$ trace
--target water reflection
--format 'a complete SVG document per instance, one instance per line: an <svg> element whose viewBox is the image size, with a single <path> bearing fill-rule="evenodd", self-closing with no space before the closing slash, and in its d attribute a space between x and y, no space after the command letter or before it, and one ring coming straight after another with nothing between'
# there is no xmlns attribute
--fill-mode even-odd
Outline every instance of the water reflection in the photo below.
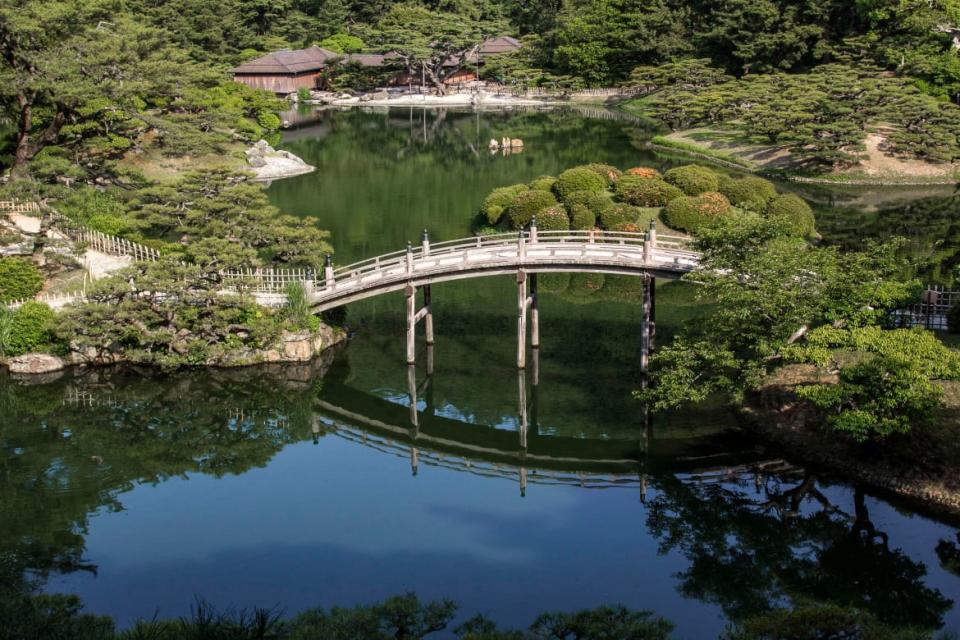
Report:
<svg viewBox="0 0 960 640"><path fill-rule="evenodd" d="M949 563L953 532L944 526L910 521L914 536L903 536L904 517L858 490L835 485L753 447L737 448L722 431L696 439L674 438L653 419L649 429L609 429L605 436L584 436L559 424L541 425L541 403L555 386L532 368L514 377L513 421L478 425L470 412L445 406L438 394L446 370L434 368L429 357L419 369L407 370L407 388L352 388L349 356L306 367L279 367L156 378L128 370L71 373L53 384L29 388L1 381L0 552L5 588L23 589L57 574L96 574L102 550L88 559L86 548L93 514L122 511L138 486L188 481L202 491L218 493L209 486L269 465L275 475L285 473L278 454L302 441L335 451L334 441L381 458L403 458L420 492L433 493L452 483L450 473L490 483L505 504L526 493L525 509L497 514L502 537L546 507L560 514L609 506L581 526L550 524L558 545L568 529L592 562L619 586L612 599L631 601L630 590L606 564L604 546L628 555L646 539L659 546L675 576L643 589L661 589L672 580L682 596L700 602L701 614L683 613L712 629L710 606L718 606L729 619L740 620L777 605L807 599L862 607L890 624L935 629L956 616L950 594L956 592L957 578L935 565L933 582L923 561L936 551ZM522 566L574 578L564 554L475 540L476 533L461 538L492 562ZM456 526L489 520L460 495ZM390 547L398 523L364 532L370 544ZM166 549L154 548L157 559L143 578L164 586ZM258 488L246 482L248 499L282 500L271 484ZM450 558L425 541L417 563L449 562ZM215 536L195 540L202 559L217 549ZM646 532L628 525L642 500ZM184 507L204 530L203 520L223 516ZM166 509L163 516L194 530L175 509ZM903 548L904 541L922 539L923 532L936 532L920 547ZM155 603L140 601L137 611L148 616ZM559 500L558 490L592 497ZM390 472L377 475L377 482L392 483ZM152 536L144 530L138 553ZM118 580L115 571L95 581ZM878 507L884 515L879 522L870 512ZM612 527L632 534L611 536Z"/></svg>

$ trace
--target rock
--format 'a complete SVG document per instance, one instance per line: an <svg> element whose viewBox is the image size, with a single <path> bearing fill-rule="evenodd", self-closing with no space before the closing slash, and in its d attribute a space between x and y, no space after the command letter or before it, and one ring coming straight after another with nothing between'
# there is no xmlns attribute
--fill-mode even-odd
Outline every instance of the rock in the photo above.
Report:
<svg viewBox="0 0 960 640"><path fill-rule="evenodd" d="M32 353L10 358L7 363L11 373L18 374L45 374L63 370L66 366L63 360L55 356L47 354Z"/></svg>
<svg viewBox="0 0 960 640"><path fill-rule="evenodd" d="M495 139L491 139L489 142L488 146L490 150L495 151L499 149L500 143Z"/></svg>
<svg viewBox="0 0 960 640"><path fill-rule="evenodd" d="M512 139L511 142L511 147L516 148L521 148L525 145L524 144L522 139Z"/></svg>

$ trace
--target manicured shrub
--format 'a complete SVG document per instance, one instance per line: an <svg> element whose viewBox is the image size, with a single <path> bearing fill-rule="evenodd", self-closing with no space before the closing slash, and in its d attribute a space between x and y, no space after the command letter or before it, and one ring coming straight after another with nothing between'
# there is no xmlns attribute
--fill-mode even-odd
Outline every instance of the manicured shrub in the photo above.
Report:
<svg viewBox="0 0 960 640"><path fill-rule="evenodd" d="M733 211L732 205L722 194L715 192L708 192L696 197L688 196L675 199L664 210L665 221L672 228L694 233L707 226L717 219L723 216L731 215Z"/></svg>
<svg viewBox="0 0 960 640"><path fill-rule="evenodd" d="M517 194L528 189L525 185L514 185L495 189L485 199L481 210L490 225L496 225L499 221L503 213L513 200Z"/></svg>
<svg viewBox="0 0 960 640"><path fill-rule="evenodd" d="M644 178L627 174L616 184L616 193L619 198L632 205L647 207L656 207L665 206L674 199L683 196L683 192L677 187L657 178Z"/></svg>
<svg viewBox="0 0 960 640"><path fill-rule="evenodd" d="M594 194L587 203L587 207L597 216L607 209L614 207L615 203L609 193L603 192L598 194Z"/></svg>
<svg viewBox="0 0 960 640"><path fill-rule="evenodd" d="M590 298L597 294L602 288L606 277L601 273L573 273L570 278L570 282L567 291L567 297L572 300Z"/></svg>
<svg viewBox="0 0 960 640"><path fill-rule="evenodd" d="M570 221L566 209L560 204L540 210L536 215L537 223L537 228L541 231L557 231L570 229Z"/></svg>
<svg viewBox="0 0 960 640"><path fill-rule="evenodd" d="M531 190L527 190L519 193L515 196L505 211L512 228L517 229L521 228L529 223L533 216L538 214L542 210L559 204L550 192Z"/></svg>
<svg viewBox="0 0 960 640"><path fill-rule="evenodd" d="M625 222L623 223L618 223L612 226L609 231L621 232L630 233L640 233L644 231L641 226L634 222Z"/></svg>
<svg viewBox="0 0 960 640"><path fill-rule="evenodd" d="M546 273L538 275L538 287L540 292L553 293L562 293L568 289L570 282L571 273Z"/></svg>
<svg viewBox="0 0 960 640"><path fill-rule="evenodd" d="M612 230L619 225L628 224L635 224L639 213L639 209L633 206L626 204L618 204L600 213L599 217L601 225L604 229L608 229Z"/></svg>
<svg viewBox="0 0 960 640"><path fill-rule="evenodd" d="M19 299L32 298L41 290L44 279L38 268L30 261L25 259L9 257L1 257L0 262L0 303Z"/></svg>
<svg viewBox="0 0 960 640"><path fill-rule="evenodd" d="M529 183L529 188L533 190L552 191L553 187L557 180L557 178L552 176L541 176Z"/></svg>
<svg viewBox="0 0 960 640"><path fill-rule="evenodd" d="M598 194L587 191L577 191L569 194L562 200L563 204L567 206L568 210L575 206L588 206L591 199L598 195Z"/></svg>
<svg viewBox="0 0 960 640"><path fill-rule="evenodd" d="M576 230L588 230L596 227L596 215L586 205L575 205L569 210L570 228Z"/></svg>
<svg viewBox="0 0 960 640"><path fill-rule="evenodd" d="M664 175L664 180L668 183L674 185L689 196L696 196L708 192L715 192L719 189L720 176L711 169L698 165L688 165L668 170Z"/></svg>
<svg viewBox="0 0 960 640"><path fill-rule="evenodd" d="M734 206L754 211L763 211L769 202L778 195L772 182L762 178L751 176L739 179L725 177L720 180L719 192L723 194Z"/></svg>
<svg viewBox="0 0 960 640"><path fill-rule="evenodd" d="M606 180L597 173L587 168L578 167L564 171L558 178L553 188L558 197L563 200L571 194L578 191L587 191L593 193L597 193L602 191L606 188L607 184Z"/></svg>
<svg viewBox="0 0 960 640"><path fill-rule="evenodd" d="M31 301L24 304L16 310L10 323L9 334L5 348L6 354L14 356L38 350L49 343L54 321L54 313L46 304Z"/></svg>
<svg viewBox="0 0 960 640"><path fill-rule="evenodd" d="M662 174L656 169L648 167L635 167L626 171L627 175L635 176L643 178L661 178Z"/></svg>
<svg viewBox="0 0 960 640"><path fill-rule="evenodd" d="M815 216L810 206L801 198L794 194L782 194L772 199L768 204L766 210L766 216L772 219L776 219L786 222L793 232L804 237L813 236L815 229Z"/></svg>
<svg viewBox="0 0 960 640"><path fill-rule="evenodd" d="M582 168L588 169L598 174L603 178L607 185L611 185L617 182L623 174L623 172L617 168L611 165L596 163L592 163L583 166Z"/></svg>

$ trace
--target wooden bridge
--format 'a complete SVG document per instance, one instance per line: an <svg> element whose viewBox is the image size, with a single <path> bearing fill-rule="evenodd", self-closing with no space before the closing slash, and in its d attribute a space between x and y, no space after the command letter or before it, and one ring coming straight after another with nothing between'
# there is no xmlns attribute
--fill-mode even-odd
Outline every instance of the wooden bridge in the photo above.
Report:
<svg viewBox="0 0 960 640"><path fill-rule="evenodd" d="M527 231L468 238L432 244L425 230L420 245L337 268L328 259L324 274L256 271L224 273L226 279L247 279L254 282L260 300L267 303L273 295L278 303L285 302L284 288L291 282L303 282L313 310L317 313L393 291L405 291L407 312L407 362L415 363L415 327L423 319L428 346L434 343L431 285L459 279L516 274L518 287L518 337L517 366L524 369L526 361L527 317L530 313L530 347L539 348L538 297L537 274L547 272L582 272L638 276L645 279L642 322L643 366L645 370L654 324L654 277L676 278L697 268L700 255L689 248L689 239L681 236L658 235L654 221L646 233L591 230L577 231L538 231L535 218ZM416 296L418 288L423 290L423 306L417 311Z"/></svg>

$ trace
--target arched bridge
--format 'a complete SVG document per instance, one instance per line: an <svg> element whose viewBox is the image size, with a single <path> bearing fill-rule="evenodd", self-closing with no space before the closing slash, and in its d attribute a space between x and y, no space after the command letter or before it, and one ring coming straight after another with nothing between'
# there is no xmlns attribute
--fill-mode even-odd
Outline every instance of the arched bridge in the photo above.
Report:
<svg viewBox="0 0 960 640"><path fill-rule="evenodd" d="M407 363L415 362L415 326L421 320L425 321L427 344L433 344L433 324L430 285L467 278L516 274L518 285L518 367L525 367L527 312L531 313L531 347L539 348L537 273L550 272L585 272L639 276L646 278L642 334L644 368L650 345L654 299L653 277L675 278L696 269L700 255L691 249L687 237L658 234L654 222L647 232L571 231L538 231L534 220L528 231L474 237L432 244L425 230L420 245L337 268L329 260L323 275L308 271L267 271L231 272L224 274L229 279L251 279L261 301L279 303L285 302L284 288L291 282L304 283L312 310L318 313L364 299L396 291L405 291L407 299ZM416 310L416 289L423 289L423 308Z"/></svg>

